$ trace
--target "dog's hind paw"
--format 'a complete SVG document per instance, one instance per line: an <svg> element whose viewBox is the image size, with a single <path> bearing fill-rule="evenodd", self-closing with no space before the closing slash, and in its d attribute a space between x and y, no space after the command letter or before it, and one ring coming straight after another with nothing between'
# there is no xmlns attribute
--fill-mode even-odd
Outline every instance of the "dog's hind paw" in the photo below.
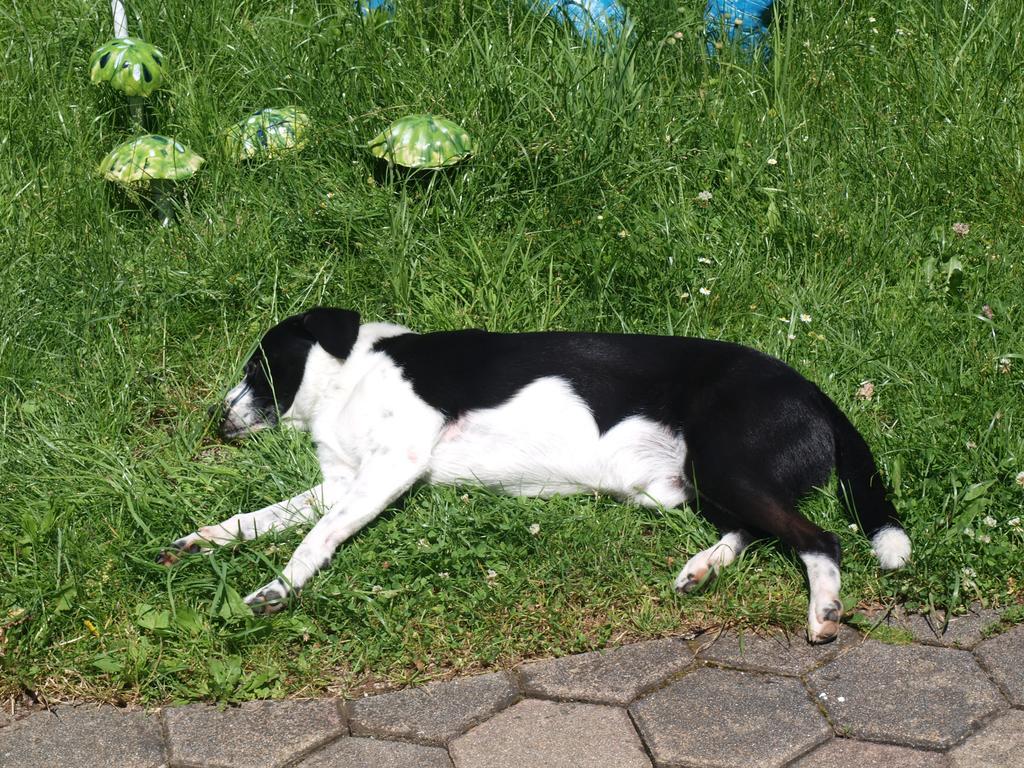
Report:
<svg viewBox="0 0 1024 768"><path fill-rule="evenodd" d="M687 567L676 578L674 584L675 591L680 594L693 592L709 584L716 577L716 570L713 568L706 568L702 571L695 571Z"/></svg>
<svg viewBox="0 0 1024 768"><path fill-rule="evenodd" d="M256 614L270 614L278 612L285 607L289 593L288 588L279 580L275 580L247 596L244 601L252 610Z"/></svg>
<svg viewBox="0 0 1024 768"><path fill-rule="evenodd" d="M812 606L808 619L807 638L811 644L823 644L833 642L837 637L842 616L842 604L837 600L824 605L816 612Z"/></svg>

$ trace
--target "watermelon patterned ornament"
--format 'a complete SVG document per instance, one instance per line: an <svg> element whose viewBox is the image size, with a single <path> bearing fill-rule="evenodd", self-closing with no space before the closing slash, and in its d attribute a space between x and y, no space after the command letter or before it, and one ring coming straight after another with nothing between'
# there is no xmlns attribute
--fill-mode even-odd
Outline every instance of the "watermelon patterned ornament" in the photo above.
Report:
<svg viewBox="0 0 1024 768"><path fill-rule="evenodd" d="M467 132L457 124L444 118L430 115L409 115L394 122L382 133L369 142L368 147L373 155L391 164L411 169L437 169L455 165L473 153L474 149L472 140Z"/></svg>
<svg viewBox="0 0 1024 768"><path fill-rule="evenodd" d="M178 181L191 177L204 162L203 158L182 144L168 137L151 134L132 139L116 147L100 164L98 171L108 180L129 186L141 185L158 180Z"/></svg>
<svg viewBox="0 0 1024 768"><path fill-rule="evenodd" d="M91 80L95 85L106 81L114 88L130 96L147 96L162 85L164 71L163 54L158 48L137 38L124 37L111 40L100 47L92 54L90 61Z"/></svg>
<svg viewBox="0 0 1024 768"><path fill-rule="evenodd" d="M277 157L292 150L301 150L307 143L308 139L306 135L310 122L308 115L302 110L292 106L279 109L268 108L259 110L230 127L223 138L228 154L240 160L261 156L270 157Z"/></svg>

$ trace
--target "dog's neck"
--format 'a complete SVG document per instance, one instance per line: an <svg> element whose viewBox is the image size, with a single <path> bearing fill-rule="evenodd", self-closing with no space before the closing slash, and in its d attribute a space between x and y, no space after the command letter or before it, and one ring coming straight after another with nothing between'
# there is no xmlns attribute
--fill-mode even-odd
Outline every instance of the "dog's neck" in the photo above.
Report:
<svg viewBox="0 0 1024 768"><path fill-rule="evenodd" d="M281 418L281 423L293 428L309 431L323 405L330 402L332 408L339 408L347 401L354 387L365 375L364 367L372 362L371 348L379 339L411 332L406 327L387 323L369 323L361 326L357 340L348 358L344 359L335 357L315 343L307 358L303 378L291 407Z"/></svg>

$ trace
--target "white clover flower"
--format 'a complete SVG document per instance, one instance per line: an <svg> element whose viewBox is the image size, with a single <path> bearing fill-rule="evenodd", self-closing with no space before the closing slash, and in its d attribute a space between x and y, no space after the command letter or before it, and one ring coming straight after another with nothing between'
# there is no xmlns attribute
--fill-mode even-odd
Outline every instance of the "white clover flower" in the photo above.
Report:
<svg viewBox="0 0 1024 768"><path fill-rule="evenodd" d="M866 381L862 382L856 392L856 398L867 401L872 399L875 389L873 382L867 379Z"/></svg>
<svg viewBox="0 0 1024 768"><path fill-rule="evenodd" d="M811 323L812 319L811 315L806 313L801 313L799 317L800 321L806 323Z"/></svg>
<svg viewBox="0 0 1024 768"><path fill-rule="evenodd" d="M963 532L965 536L972 539L976 536L972 528L968 527L966 527Z"/></svg>
<svg viewBox="0 0 1024 768"><path fill-rule="evenodd" d="M963 222L957 222L952 225L952 229L955 234L960 237L965 237L969 234L970 230L970 224Z"/></svg>
<svg viewBox="0 0 1024 768"><path fill-rule="evenodd" d="M698 257L697 261L700 263L709 265L713 264L712 260L708 258L704 257Z"/></svg>
<svg viewBox="0 0 1024 768"><path fill-rule="evenodd" d="M383 589L384 588L380 585L373 585L370 591L374 594L380 593Z"/></svg>
<svg viewBox="0 0 1024 768"><path fill-rule="evenodd" d="M492 581L496 579L498 575L497 572L492 569L488 569L486 573L486 578L488 581Z"/></svg>
<svg viewBox="0 0 1024 768"><path fill-rule="evenodd" d="M791 341L795 340L797 338L795 334L793 333L788 333L787 335L787 339Z"/></svg>
<svg viewBox="0 0 1024 768"><path fill-rule="evenodd" d="M704 287L700 287L702 288L699 288L699 293L704 296L708 296L711 295L712 291L708 288Z"/></svg>
<svg viewBox="0 0 1024 768"><path fill-rule="evenodd" d="M428 539L422 538L417 541L417 546L422 549L429 548L430 545Z"/></svg>
<svg viewBox="0 0 1024 768"><path fill-rule="evenodd" d="M1024 471L1020 471L1016 476L1015 481L1019 486L1024 487Z"/></svg>
<svg viewBox="0 0 1024 768"><path fill-rule="evenodd" d="M444 579L448 579L450 576L449 572L445 571L442 571L438 573L439 578Z"/></svg>
<svg viewBox="0 0 1024 768"><path fill-rule="evenodd" d="M983 519L983 523L988 527L993 528L997 526L997 520L991 516L987 516Z"/></svg>
<svg viewBox="0 0 1024 768"><path fill-rule="evenodd" d="M1010 527L1020 527L1021 523L1021 519L1019 517L1015 517L1008 520L1007 523Z"/></svg>
<svg viewBox="0 0 1024 768"><path fill-rule="evenodd" d="M848 525L848 527L851 531L855 532L859 529L858 528L857 524L853 523L852 523Z"/></svg>
<svg viewBox="0 0 1024 768"><path fill-rule="evenodd" d="M778 160L774 157L769 157L766 162L770 166L777 166L778 162Z"/></svg>
<svg viewBox="0 0 1024 768"><path fill-rule="evenodd" d="M974 568L968 567L964 567L962 571L963 575L968 578L974 578L978 575Z"/></svg>
<svg viewBox="0 0 1024 768"><path fill-rule="evenodd" d="M697 200L701 202L706 204L710 202L713 198L713 194L709 191L705 190L698 193Z"/></svg>
<svg viewBox="0 0 1024 768"><path fill-rule="evenodd" d="M538 535L540 531L540 527L539 523L534 523L529 526L529 533L534 536Z"/></svg>

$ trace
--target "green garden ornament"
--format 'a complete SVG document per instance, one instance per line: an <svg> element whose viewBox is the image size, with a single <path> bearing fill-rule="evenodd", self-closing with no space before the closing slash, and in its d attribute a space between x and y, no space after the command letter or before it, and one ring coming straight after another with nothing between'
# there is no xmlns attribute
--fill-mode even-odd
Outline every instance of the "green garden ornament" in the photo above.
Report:
<svg viewBox="0 0 1024 768"><path fill-rule="evenodd" d="M224 144L229 156L239 160L244 160L256 157L274 158L293 150L301 150L308 142L307 132L310 126L310 119L304 111L293 106L279 109L260 109L230 127L224 135Z"/></svg>
<svg viewBox="0 0 1024 768"><path fill-rule="evenodd" d="M164 71L163 54L158 48L137 38L123 37L110 40L95 51L90 60L91 81L95 84L107 82L114 88L130 96L148 96L162 84Z"/></svg>
<svg viewBox="0 0 1024 768"><path fill-rule="evenodd" d="M153 134L149 134L125 142L116 147L100 164L98 170L107 180L116 182L133 191L143 191L157 209L158 217L163 225L167 226L173 216L173 209L167 187L171 184L192 177L205 159L175 139Z"/></svg>
<svg viewBox="0 0 1024 768"><path fill-rule="evenodd" d="M383 132L368 143L369 150L375 157L385 160L388 164L410 169L439 169L455 165L472 154L474 150L473 140L462 127L447 119L430 115L409 115L394 122Z"/></svg>

